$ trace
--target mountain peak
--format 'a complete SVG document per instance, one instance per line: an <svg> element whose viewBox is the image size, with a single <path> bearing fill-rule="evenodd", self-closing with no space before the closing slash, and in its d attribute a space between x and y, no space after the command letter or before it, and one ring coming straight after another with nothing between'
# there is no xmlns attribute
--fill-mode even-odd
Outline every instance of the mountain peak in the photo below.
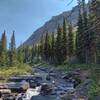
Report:
<svg viewBox="0 0 100 100"><path fill-rule="evenodd" d="M44 25L35 31L28 39L28 40L23 43L24 46L31 45L34 43L38 42L40 39L41 35L42 35L46 34L47 30L49 33L55 32L57 28L58 24L62 25L63 21L64 18L68 20L67 21L72 23L73 26L76 26L78 18L78 6L74 6L76 7L73 7L73 9L69 11L66 11L56 16L54 16L50 19L52 20L47 21ZM69 16L70 14L70 18Z"/></svg>

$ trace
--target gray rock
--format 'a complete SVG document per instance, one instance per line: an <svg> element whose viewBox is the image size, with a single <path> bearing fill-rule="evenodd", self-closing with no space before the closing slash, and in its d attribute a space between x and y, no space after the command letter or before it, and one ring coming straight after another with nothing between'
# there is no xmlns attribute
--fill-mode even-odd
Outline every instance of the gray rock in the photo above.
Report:
<svg viewBox="0 0 100 100"><path fill-rule="evenodd" d="M41 94L43 95L47 95L51 93L52 91L52 86L48 84L44 83L41 88Z"/></svg>
<svg viewBox="0 0 100 100"><path fill-rule="evenodd" d="M80 98L83 100L88 100L88 92L90 87L92 83L92 80L88 80L90 79L87 80L78 86L75 90L75 91L72 92L74 93L70 93L70 92L65 94L65 95L62 96L62 100L80 100Z"/></svg>

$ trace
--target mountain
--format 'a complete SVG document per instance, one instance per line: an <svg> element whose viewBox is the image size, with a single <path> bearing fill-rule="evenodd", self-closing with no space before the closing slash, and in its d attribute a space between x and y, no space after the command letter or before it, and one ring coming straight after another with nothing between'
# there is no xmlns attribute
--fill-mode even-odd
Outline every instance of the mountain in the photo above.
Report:
<svg viewBox="0 0 100 100"><path fill-rule="evenodd" d="M26 40L23 44L24 46L29 45L33 45L31 44L35 43L39 41L41 36L46 34L47 30L49 33L49 34L56 31L57 27L58 24L62 25L63 21L64 18L68 20L67 21L72 23L73 26L76 26L77 25L78 17L78 6L74 6L76 7L72 8L72 10L64 12L61 14L57 16L54 16L51 18L52 19L47 22L41 27L34 32L28 39L29 40Z"/></svg>

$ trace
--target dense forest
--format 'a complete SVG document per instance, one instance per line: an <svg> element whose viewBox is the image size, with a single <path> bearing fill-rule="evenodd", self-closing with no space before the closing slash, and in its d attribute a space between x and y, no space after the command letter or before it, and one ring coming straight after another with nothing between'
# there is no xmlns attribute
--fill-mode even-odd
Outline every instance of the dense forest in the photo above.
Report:
<svg viewBox="0 0 100 100"><path fill-rule="evenodd" d="M4 34L3 32L0 43L0 65L3 66L7 65L8 67L9 65L11 66L17 63L26 63L33 64L36 59L39 61L41 60L49 63L56 64L63 64L64 62L75 63L82 63L87 64L100 63L100 32L99 34L100 28L100 21L99 23L100 17L100 2L97 0L93 0L89 1L89 5L88 10L89 8L89 14L85 6L85 0L78 0L79 13L78 24L77 22L77 27L74 27L72 25L70 21L70 23L66 20L64 18L63 23L63 27L60 26L62 25L58 25L57 31L56 33L52 32L52 35L49 35L48 30L45 34L45 36L41 36L41 39L39 43L35 44L33 42L33 46L28 46L26 47L22 46L22 48L20 48L16 49L16 46L14 32L11 38L11 41L9 45L9 49L7 49L7 44L6 33L4 30ZM77 28L77 31L73 31L76 29L74 28Z"/></svg>
<svg viewBox="0 0 100 100"><path fill-rule="evenodd" d="M44 61L48 62L49 63L58 64L62 64L65 62L76 63L93 64L100 63L100 32L99 34L100 28L100 22L99 24L100 16L100 11L99 5L100 7L100 2L97 0L93 0L89 1L88 6L89 4L88 10L89 8L89 14L85 6L85 0L78 0L79 14L79 16L77 26L77 31L74 31L76 27L73 27L71 23L70 21L70 23L66 20L64 18L63 23L63 27L60 26L62 25L58 25L57 32L55 33L53 32L50 36L48 30L43 37L42 35L41 38L40 43L34 44L33 43L32 50L32 57L28 56L30 58L26 58L29 59L31 58L31 61L36 56ZM28 50L28 46L26 49ZM37 51L37 55L36 53Z"/></svg>

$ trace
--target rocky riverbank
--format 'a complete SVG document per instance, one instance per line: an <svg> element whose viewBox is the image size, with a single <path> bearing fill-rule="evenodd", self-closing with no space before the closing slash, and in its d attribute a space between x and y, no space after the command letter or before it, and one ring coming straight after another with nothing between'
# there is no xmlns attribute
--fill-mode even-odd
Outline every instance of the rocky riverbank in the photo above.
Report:
<svg viewBox="0 0 100 100"><path fill-rule="evenodd" d="M76 69L75 71L75 69L71 71L69 71L66 73L62 71L50 66L51 67L47 67L39 66L38 67L34 67L33 70L34 75L30 76L27 76L23 78L19 77L16 78L22 80L23 80L30 84L29 88L27 88L27 90L23 92L19 91L21 92L19 93L24 95L24 100L69 100L70 97L70 100L80 100L80 99L84 100L88 100L88 90L90 87L92 82L89 78L88 80L88 76L86 71L85 74L82 74L83 71L79 70L81 69ZM28 94L29 96L30 94L30 98L26 99ZM17 95L19 96L18 92ZM11 100L13 99L8 99ZM17 99L18 100L18 96Z"/></svg>

